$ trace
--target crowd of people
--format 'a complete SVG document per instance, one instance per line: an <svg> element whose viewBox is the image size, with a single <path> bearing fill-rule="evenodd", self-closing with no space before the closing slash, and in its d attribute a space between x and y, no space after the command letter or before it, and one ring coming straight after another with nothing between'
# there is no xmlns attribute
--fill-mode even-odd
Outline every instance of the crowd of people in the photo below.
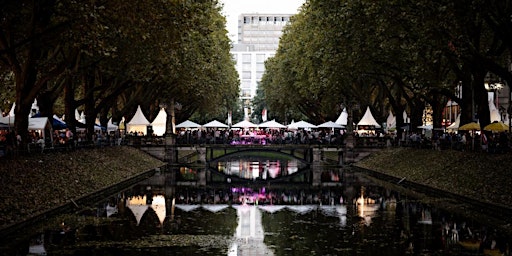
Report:
<svg viewBox="0 0 512 256"><path fill-rule="evenodd" d="M449 132L445 131L433 131L429 133L413 131L404 131L399 139L396 131L390 132L375 130L370 131L354 132L356 146L366 146L381 147L402 146L422 148L431 148L435 150L448 149L466 151L479 151L493 153L499 153L508 152L512 148L510 135L506 132L468 131ZM182 129L177 132L176 143L181 145L208 144L242 145L255 144L265 145L272 144L339 145L344 145L347 132L343 129L233 129L221 129L210 128L206 129ZM15 154L21 151L43 151L47 149L72 149L79 147L94 145L99 146L123 144L135 137L147 138L144 134L130 132L125 134L122 130L110 131L97 130L93 133L90 140L84 130L77 130L75 135L70 129L56 130L49 136L44 136L40 131L34 130L29 131L27 148L21 148L21 137L12 130L6 129L0 131L0 156ZM153 134L150 138L155 139Z"/></svg>

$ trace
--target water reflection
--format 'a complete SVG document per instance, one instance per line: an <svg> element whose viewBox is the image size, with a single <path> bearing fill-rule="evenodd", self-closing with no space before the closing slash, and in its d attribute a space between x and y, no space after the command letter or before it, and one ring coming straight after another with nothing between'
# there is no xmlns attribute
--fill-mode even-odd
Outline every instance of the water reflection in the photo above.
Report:
<svg viewBox="0 0 512 256"><path fill-rule="evenodd" d="M143 255L149 256L166 254L181 255L346 255L401 255L405 254L438 255L462 255L498 252L505 254L511 239L503 235L494 228L423 203L394 191L356 180L339 188L271 188L251 190L273 196L273 200L254 201L252 205L244 204L238 200L243 191L227 187L194 188L190 187L166 187L165 180L159 177L144 182L105 200L96 208L85 210L78 216L59 216L54 220L48 222L43 232L36 232L26 243L13 245L8 248L24 248L22 253L11 253L7 255L40 255L46 253L50 255ZM180 195L188 195L196 200L180 199Z"/></svg>
<svg viewBox="0 0 512 256"><path fill-rule="evenodd" d="M265 180L278 178L297 173L299 169L305 166L295 159L282 160L276 159L271 160L254 157L249 159L245 158L246 159L233 158L223 161L217 162L216 170L227 175L233 176L237 176L244 179L254 180L259 179Z"/></svg>

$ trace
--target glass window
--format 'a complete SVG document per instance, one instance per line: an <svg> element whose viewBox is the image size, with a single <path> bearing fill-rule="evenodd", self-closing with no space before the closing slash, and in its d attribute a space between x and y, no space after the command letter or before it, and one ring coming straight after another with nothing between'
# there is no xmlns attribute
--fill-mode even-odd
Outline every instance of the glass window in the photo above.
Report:
<svg viewBox="0 0 512 256"><path fill-rule="evenodd" d="M261 80L264 73L263 71L259 71L257 72L256 73L256 78L257 80Z"/></svg>
<svg viewBox="0 0 512 256"><path fill-rule="evenodd" d="M265 66L264 63L257 63L256 70L258 72L264 71L265 70Z"/></svg>
<svg viewBox="0 0 512 256"><path fill-rule="evenodd" d="M264 63L265 59L265 54L256 54L256 62L259 63Z"/></svg>
<svg viewBox="0 0 512 256"><path fill-rule="evenodd" d="M251 61L251 55L249 54L243 54L242 57L242 62L245 63L250 63Z"/></svg>
<svg viewBox="0 0 512 256"><path fill-rule="evenodd" d="M242 79L251 79L251 72L249 71L243 71L242 74Z"/></svg>

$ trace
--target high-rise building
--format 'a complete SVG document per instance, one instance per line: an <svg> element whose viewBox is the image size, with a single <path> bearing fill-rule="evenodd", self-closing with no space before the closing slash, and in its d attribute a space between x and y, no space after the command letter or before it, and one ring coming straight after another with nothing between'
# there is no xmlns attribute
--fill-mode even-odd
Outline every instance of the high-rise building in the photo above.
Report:
<svg viewBox="0 0 512 256"><path fill-rule="evenodd" d="M239 74L239 79L241 83L241 92L240 96L246 109L246 113L250 115L252 111L252 100L256 94L257 88L265 71L264 64L267 58L274 56L278 47L283 28L289 23L292 14L241 14L238 18L238 38L237 43L232 46L231 53L236 63L236 69Z"/></svg>

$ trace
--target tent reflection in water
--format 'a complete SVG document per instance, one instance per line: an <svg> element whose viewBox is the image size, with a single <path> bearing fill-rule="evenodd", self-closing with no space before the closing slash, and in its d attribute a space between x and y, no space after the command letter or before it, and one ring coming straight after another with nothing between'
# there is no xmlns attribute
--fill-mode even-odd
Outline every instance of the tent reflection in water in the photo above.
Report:
<svg viewBox="0 0 512 256"><path fill-rule="evenodd" d="M135 217L137 222L137 225L139 225L142 217L148 208L149 207L146 203L147 198L145 197L147 196L136 196L129 198L126 203L127 207L131 210Z"/></svg>

